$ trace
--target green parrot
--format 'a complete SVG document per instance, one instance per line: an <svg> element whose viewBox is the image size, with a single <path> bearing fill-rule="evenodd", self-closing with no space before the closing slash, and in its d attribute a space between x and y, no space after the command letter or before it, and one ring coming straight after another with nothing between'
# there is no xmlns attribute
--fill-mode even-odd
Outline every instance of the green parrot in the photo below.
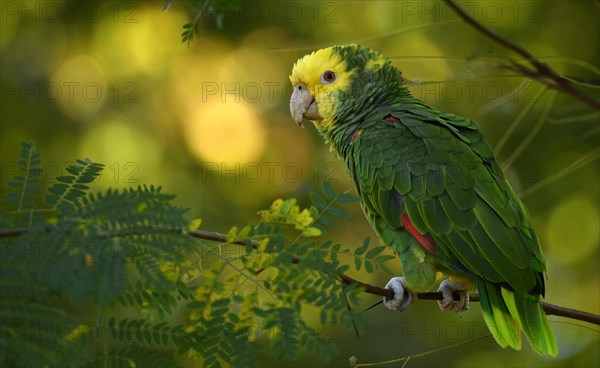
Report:
<svg viewBox="0 0 600 368"><path fill-rule="evenodd" d="M468 292L478 291L484 319L492 335L501 347L521 348L521 329L537 354L555 356L558 352L555 337L540 303L545 291L545 262L527 210L507 181L495 159L492 150L473 121L452 114L439 111L412 97L406 87L400 71L378 52L354 44L321 49L303 57L295 63L290 79L294 88L289 107L293 120L301 126L304 119L311 120L319 132L343 161L353 181L366 217L384 244L391 246L400 259L404 276L392 278L386 287L394 290L394 299L383 298L387 308L401 311L407 308L415 298L415 292L431 290L435 285L437 271L449 276L438 287L444 298L438 302L442 311L462 311L468 308ZM461 294L460 300L453 301L453 292Z"/></svg>

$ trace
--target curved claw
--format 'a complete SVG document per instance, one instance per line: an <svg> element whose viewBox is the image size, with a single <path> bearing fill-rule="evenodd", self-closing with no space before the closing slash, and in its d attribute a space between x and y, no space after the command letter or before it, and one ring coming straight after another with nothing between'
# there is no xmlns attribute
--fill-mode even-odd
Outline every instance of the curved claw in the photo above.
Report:
<svg viewBox="0 0 600 368"><path fill-rule="evenodd" d="M443 300L437 302L439 306L442 311L446 311L461 312L467 310L469 306L469 294L466 290L462 289L458 285L454 283L449 280L445 280L441 282L438 292L442 292ZM460 301L454 301L453 296L453 292L458 292L460 296Z"/></svg>
<svg viewBox="0 0 600 368"><path fill-rule="evenodd" d="M413 294L406 288L403 277L394 277L386 284L385 288L394 290L394 298L390 299L386 297L383 298L383 302L385 306L389 309L396 311L404 311L412 304L413 300Z"/></svg>

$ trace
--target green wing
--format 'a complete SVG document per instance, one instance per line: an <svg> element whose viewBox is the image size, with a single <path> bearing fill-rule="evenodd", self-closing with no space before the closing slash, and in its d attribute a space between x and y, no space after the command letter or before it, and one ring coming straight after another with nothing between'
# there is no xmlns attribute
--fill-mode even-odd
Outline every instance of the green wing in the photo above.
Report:
<svg viewBox="0 0 600 368"><path fill-rule="evenodd" d="M401 213L407 214L418 231L432 235L436 245L435 256L441 265L447 268L474 274L494 283L502 283L519 292L527 292L539 288L542 294L544 263L539 245L532 229L528 213L509 185L494 159L492 151L472 121L443 113L416 103L390 113L399 121L382 120L364 130L355 141L354 160L356 182L366 207L394 227L402 228ZM394 191L403 199L399 202Z"/></svg>
<svg viewBox="0 0 600 368"><path fill-rule="evenodd" d="M479 292L485 297L482 307L487 324L501 346L520 347L519 324L530 341L545 340L531 345L539 352L556 355L556 342L538 302L539 296L544 294L544 261L539 243L532 228L528 212L510 186L493 157L493 152L472 121L439 111L416 101L391 110L372 122L365 123L361 134L353 141L353 176L367 212L376 221L382 221L394 228L402 229L402 214L407 215L414 226L421 234L430 234L436 246L432 255L441 268L476 275ZM534 314L537 324L529 329L521 319ZM513 299L505 295L517 295Z"/></svg>

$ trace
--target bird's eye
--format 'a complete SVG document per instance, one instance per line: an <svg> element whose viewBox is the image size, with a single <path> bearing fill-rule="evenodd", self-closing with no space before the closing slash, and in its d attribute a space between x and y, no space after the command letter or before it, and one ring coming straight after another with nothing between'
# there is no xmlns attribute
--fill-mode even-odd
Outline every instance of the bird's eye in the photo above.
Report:
<svg viewBox="0 0 600 368"><path fill-rule="evenodd" d="M337 78L335 73L332 71L328 70L323 73L321 80L321 82L325 84L329 84L333 83L336 79Z"/></svg>

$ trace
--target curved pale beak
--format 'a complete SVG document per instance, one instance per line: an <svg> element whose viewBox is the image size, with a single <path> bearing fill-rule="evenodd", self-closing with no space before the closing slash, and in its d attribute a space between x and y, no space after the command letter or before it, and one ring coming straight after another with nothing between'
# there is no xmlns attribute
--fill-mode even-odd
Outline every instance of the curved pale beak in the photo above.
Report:
<svg viewBox="0 0 600 368"><path fill-rule="evenodd" d="M323 118L319 115L317 103L304 84L299 84L294 87L294 90L290 100L290 112L294 122L300 126L302 126L304 118L311 120L319 120Z"/></svg>

